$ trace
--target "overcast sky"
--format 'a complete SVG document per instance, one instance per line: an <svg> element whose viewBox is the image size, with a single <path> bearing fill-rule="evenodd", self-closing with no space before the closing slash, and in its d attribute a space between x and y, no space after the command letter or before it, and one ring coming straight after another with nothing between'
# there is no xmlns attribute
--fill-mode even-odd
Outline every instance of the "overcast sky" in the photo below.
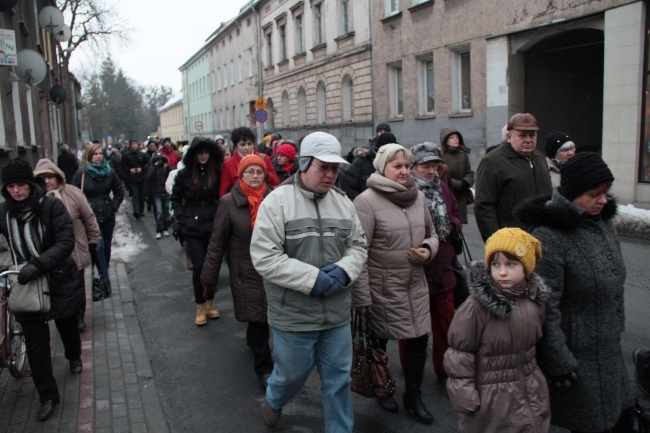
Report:
<svg viewBox="0 0 650 433"><path fill-rule="evenodd" d="M128 44L113 47L110 54L117 67L121 68L126 75L143 85L164 85L172 87L175 92L181 91L181 74L178 68L200 49L206 38L216 30L220 24L235 17L247 0L223 0L211 2L204 0L160 0L156 1L144 0L107 0L107 4L112 1L122 21L130 28L134 29ZM95 55L84 50L74 52L71 58L71 70L79 75L88 63L99 61Z"/></svg>

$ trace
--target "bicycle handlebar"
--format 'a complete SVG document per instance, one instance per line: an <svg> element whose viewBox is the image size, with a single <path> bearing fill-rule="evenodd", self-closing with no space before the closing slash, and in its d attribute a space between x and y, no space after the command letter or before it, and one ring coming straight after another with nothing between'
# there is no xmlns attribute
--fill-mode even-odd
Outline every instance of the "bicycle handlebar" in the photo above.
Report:
<svg viewBox="0 0 650 433"><path fill-rule="evenodd" d="M20 271L16 270L5 270L7 271L0 272L0 278L7 277L5 276L12 275L16 275L20 273Z"/></svg>

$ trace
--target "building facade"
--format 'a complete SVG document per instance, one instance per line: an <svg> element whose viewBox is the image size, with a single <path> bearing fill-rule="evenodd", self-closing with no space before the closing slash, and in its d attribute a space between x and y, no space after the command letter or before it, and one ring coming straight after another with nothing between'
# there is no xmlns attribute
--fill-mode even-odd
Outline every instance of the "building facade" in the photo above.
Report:
<svg viewBox="0 0 650 433"><path fill-rule="evenodd" d="M183 114L183 119L186 135L190 141L197 136L201 136L210 137L211 132L214 128L213 124L211 92L210 61L210 57L204 45L189 59L179 68L182 75L182 90L183 96L182 100Z"/></svg>
<svg viewBox="0 0 650 433"><path fill-rule="evenodd" d="M182 93L173 97L159 110L160 122L160 133L161 137L168 137L175 143L184 140L186 136L185 129L185 125L183 113L183 102Z"/></svg>
<svg viewBox="0 0 650 433"><path fill-rule="evenodd" d="M543 151L546 134L554 129L570 134L580 150L600 151L615 175L614 192L623 201L650 201L650 125L645 121L647 101L644 95L648 61L644 57L646 52L647 8L645 2L625 0L595 1L540 1L484 0L435 2L431 0L379 0L373 9L374 87L377 118L388 120L401 143L410 145L424 141L438 141L441 128L450 127L458 129L472 150L471 161L475 169L487 146L501 142L501 129L515 112L530 112L536 116L540 125L538 148Z"/></svg>

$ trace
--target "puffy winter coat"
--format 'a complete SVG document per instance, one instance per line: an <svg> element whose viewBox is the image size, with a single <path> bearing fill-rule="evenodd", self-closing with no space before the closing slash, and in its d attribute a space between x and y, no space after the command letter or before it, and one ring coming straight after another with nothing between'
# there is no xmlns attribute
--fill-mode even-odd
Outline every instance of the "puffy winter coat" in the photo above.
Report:
<svg viewBox="0 0 650 433"><path fill-rule="evenodd" d="M342 185L342 187L350 199L353 200L360 194L368 188L366 182L370 175L376 171L373 164L376 153L371 142L369 146L369 151L365 155L359 156L353 160L352 164L344 172L345 181Z"/></svg>
<svg viewBox="0 0 650 433"><path fill-rule="evenodd" d="M471 168L468 154L472 151L464 143L463 137L456 129L450 128L442 128L440 135L440 140L443 151L442 158L444 162L450 169L450 184L455 197L458 204L461 221L467 225L467 190L462 181L464 180L470 187L474 185L474 172ZM454 133L458 134L459 138L459 147L454 150L446 145L447 138Z"/></svg>
<svg viewBox="0 0 650 433"><path fill-rule="evenodd" d="M416 338L431 332L429 293L423 265L412 265L407 258L409 248L428 247L431 252L430 261L438 252L438 239L424 195L418 191L417 199L412 205L405 209L394 204L384 196L369 187L353 201L368 243L368 258L361 274L352 289L353 306L372 306L370 312L374 330L379 338L396 340Z"/></svg>
<svg viewBox="0 0 650 433"><path fill-rule="evenodd" d="M166 186L166 182L170 173L172 169L168 165L158 166L152 162L147 169L147 179L150 193L157 195L167 195ZM166 164L166 157L164 157Z"/></svg>
<svg viewBox="0 0 650 433"><path fill-rule="evenodd" d="M543 256L535 268L552 290L543 336L538 346L538 361L544 373L550 376L562 375L575 371L578 378L570 388L551 387L552 423L571 430L600 432L611 429L616 423L622 411L634 405L621 347L621 335L624 330L624 286L626 270L617 236L612 221L616 213L616 202L610 199L598 217L587 216L582 209L554 190L551 197L542 197L529 200L516 209L516 215L542 244Z"/></svg>
<svg viewBox="0 0 650 433"><path fill-rule="evenodd" d="M51 306L49 313L16 313L17 321L43 321L76 316L83 306L83 299L85 295L77 266L71 255L75 245L73 224L62 201L54 197L45 195L46 191L43 181L37 177L36 184L32 185L33 191L28 200L33 197L37 199L42 198L38 208L38 214L29 222L34 225L40 224L42 228L41 247L38 258L32 258L31 262L49 276ZM7 221L8 203L0 203L0 230L7 240L9 240ZM6 201L13 200L3 187L2 194ZM23 263L23 259L19 258L18 262Z"/></svg>
<svg viewBox="0 0 650 433"><path fill-rule="evenodd" d="M483 263L475 262L471 265L470 286L470 296L455 314L448 333L449 348L445 354L444 365L448 375L447 388L453 408L459 413L459 430L464 433L548 433L550 421L549 391L546 379L537 365L536 358L536 343L541 338L545 311L550 289L534 273L526 287L518 285L510 289L503 289L493 283L489 272Z"/></svg>
<svg viewBox="0 0 650 433"><path fill-rule="evenodd" d="M534 150L528 158L523 156L515 151L510 143L505 143L489 153L480 162L477 171L477 179L475 195L476 199L474 207L476 220L482 238L485 242L495 232L502 227L518 227L519 224L513 215L513 208L525 199L541 195L550 195L552 189L550 177L544 155Z"/></svg>
<svg viewBox="0 0 650 433"><path fill-rule="evenodd" d="M219 197L225 195L236 184L239 179L238 168L241 161L243 158L236 149L231 158L230 158L224 162L221 174L221 182L219 190ZM256 150L255 152L257 155L264 159L264 160L268 175L266 181L270 186L277 186L280 182L277 176L270 158L268 155L260 154Z"/></svg>
<svg viewBox="0 0 650 433"><path fill-rule="evenodd" d="M73 177L72 184L80 189L85 195L100 225L114 217L124 198L124 191L120 180L116 172L112 168L109 175L102 179L96 179L84 171L83 167ZM111 192L113 195L111 199Z"/></svg>
<svg viewBox="0 0 650 433"><path fill-rule="evenodd" d="M236 319L241 322L267 322L267 306L263 280L254 268L250 254L250 245L253 230L251 226L251 216L247 197L242 191L238 182L231 191L220 199L219 206L214 222L206 256L201 275L202 282L216 291L219 279L221 265L225 256L229 268L230 284L233 300ZM265 197L272 191L267 187Z"/></svg>
<svg viewBox="0 0 650 433"><path fill-rule="evenodd" d="M37 163L34 173L36 176L47 173L55 174L59 178L60 187L59 196L72 220L74 229L75 247L72 253L72 256L79 269L83 269L91 264L91 260L89 249L90 244L97 246L101 239L100 232L96 217L85 196L78 188L72 185L67 185L63 171L48 159L42 159Z"/></svg>

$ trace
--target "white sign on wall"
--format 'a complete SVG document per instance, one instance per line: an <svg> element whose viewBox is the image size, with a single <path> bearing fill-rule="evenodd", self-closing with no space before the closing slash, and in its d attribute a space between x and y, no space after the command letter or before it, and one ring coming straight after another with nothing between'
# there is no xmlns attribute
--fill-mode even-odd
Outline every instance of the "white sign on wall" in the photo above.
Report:
<svg viewBox="0 0 650 433"><path fill-rule="evenodd" d="M0 29L0 66L15 66L17 61L16 41L15 34L15 30L5 29Z"/></svg>

